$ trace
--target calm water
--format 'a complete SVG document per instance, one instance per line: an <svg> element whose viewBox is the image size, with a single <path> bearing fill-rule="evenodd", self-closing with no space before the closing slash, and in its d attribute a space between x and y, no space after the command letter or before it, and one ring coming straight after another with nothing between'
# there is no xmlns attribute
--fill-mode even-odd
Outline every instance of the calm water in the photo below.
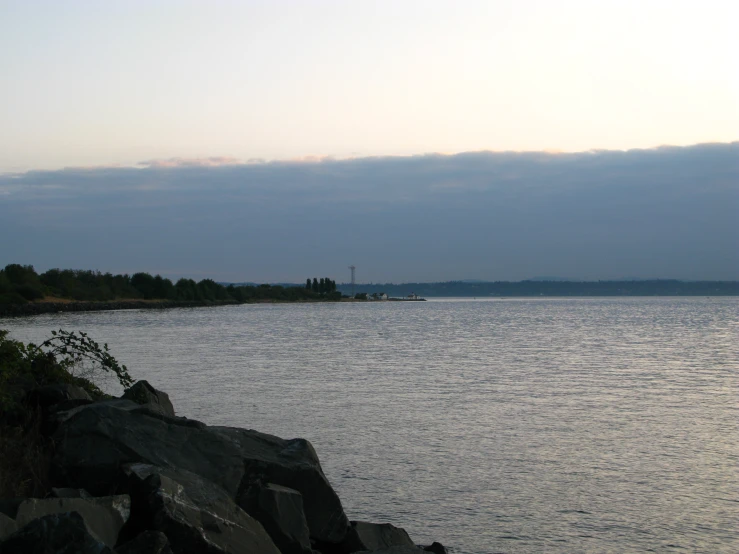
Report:
<svg viewBox="0 0 739 554"><path fill-rule="evenodd" d="M48 316L0 321L18 339L39 341L55 328L86 330L100 342L106 342L135 378L145 378L170 394L178 413L210 423L247 427L289 438L299 436L312 440L350 518L393 523L405 527L417 543L439 540L460 553L519 552L738 552L739 540L739 298L618 299L443 300L418 303L264 305L160 311L127 311Z"/></svg>

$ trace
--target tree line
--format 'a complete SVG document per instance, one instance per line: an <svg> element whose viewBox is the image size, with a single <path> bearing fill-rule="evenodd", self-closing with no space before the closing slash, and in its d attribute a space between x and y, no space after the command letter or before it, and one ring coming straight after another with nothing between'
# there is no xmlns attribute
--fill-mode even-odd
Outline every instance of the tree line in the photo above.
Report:
<svg viewBox="0 0 739 554"><path fill-rule="evenodd" d="M293 301L306 300L338 300L342 295L336 291L336 283L324 277L317 282L317 291L312 287L269 285L224 285L207 278L198 282L183 277L174 283L169 279L143 272L119 275L90 270L54 269L38 274L31 265L10 264L0 271L0 304L16 304L45 299L52 302L55 298L79 301L105 301L134 299L212 302L256 302L266 300Z"/></svg>
<svg viewBox="0 0 739 554"><path fill-rule="evenodd" d="M320 280L314 277L311 281L309 277L306 281L305 289L322 295L329 295L337 292L337 283L329 278L320 278Z"/></svg>

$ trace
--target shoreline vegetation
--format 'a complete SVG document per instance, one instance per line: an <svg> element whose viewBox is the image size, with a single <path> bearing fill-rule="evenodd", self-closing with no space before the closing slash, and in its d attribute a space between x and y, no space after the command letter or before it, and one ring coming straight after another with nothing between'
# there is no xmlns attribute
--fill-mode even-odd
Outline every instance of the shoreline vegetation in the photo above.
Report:
<svg viewBox="0 0 739 554"><path fill-rule="evenodd" d="M73 312L130 309L157 309L217 306L251 303L341 302L389 300L394 301L421 300L425 297L467 297L490 298L523 297L601 297L626 296L739 296L739 281L683 281L671 279L590 281L532 280L513 282L452 281L435 283L377 284L361 284L353 287L362 291L352 297L348 295L351 285L339 285L329 278L307 279L305 284L218 283L209 278L199 281L183 278L174 283L169 279L144 273L116 275L89 270L54 269L38 274L31 265L10 264L0 271L0 317L25 316L59 312Z"/></svg>
<svg viewBox="0 0 739 554"><path fill-rule="evenodd" d="M448 554L438 541L428 546L416 545L405 530L390 524L350 520L324 472L312 444L304 439L284 439L249 429L213 426L176 414L168 395L144 381L136 381L109 353L107 344L101 346L84 332L53 331L51 337L39 345L9 339L7 331L0 329L0 554L26 552L104 554L345 554L373 552L377 554ZM95 384L104 372L115 374L124 391L120 398L107 395Z"/></svg>
<svg viewBox="0 0 739 554"><path fill-rule="evenodd" d="M0 271L0 316L19 316L58 312L127 309L158 309L180 307L196 307L269 302L334 302L346 300L337 289L335 281L328 278L309 278L304 285L287 286L266 284L256 285L225 285L206 278L196 283L193 279L180 279L175 283L158 275L153 276L147 273L115 275L91 270L51 269L39 275L31 265L10 264Z"/></svg>

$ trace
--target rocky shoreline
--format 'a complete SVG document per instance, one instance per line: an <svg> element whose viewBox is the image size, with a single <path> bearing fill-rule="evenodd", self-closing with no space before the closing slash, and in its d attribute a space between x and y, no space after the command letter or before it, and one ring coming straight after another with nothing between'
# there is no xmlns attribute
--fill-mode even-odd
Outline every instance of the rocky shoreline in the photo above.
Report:
<svg viewBox="0 0 739 554"><path fill-rule="evenodd" d="M44 386L29 393L41 417L41 430L53 443L47 490L43 498L0 498L0 553L85 554L350 554L360 552L415 554L427 551L441 554L447 551L440 543L418 547L404 530L390 524L348 520L339 498L325 476L314 448L305 438L289 440L242 428L212 426L176 415L167 394L140 380L121 397L95 401L81 388L67 384Z"/></svg>

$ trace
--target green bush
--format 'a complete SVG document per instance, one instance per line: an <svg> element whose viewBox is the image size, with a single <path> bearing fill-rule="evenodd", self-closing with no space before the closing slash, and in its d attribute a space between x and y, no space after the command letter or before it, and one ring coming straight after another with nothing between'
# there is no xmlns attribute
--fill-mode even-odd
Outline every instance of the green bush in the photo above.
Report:
<svg viewBox="0 0 739 554"><path fill-rule="evenodd" d="M32 343L27 344L8 338L8 330L0 330L0 416L8 416L23 410L23 401L28 390L45 385L63 383L74 384L83 388L95 399L105 396L95 381L102 372L112 372L125 390L134 383L125 366L120 364L110 355L108 345L100 345L83 332L68 332L61 329L52 332L52 336L38 346Z"/></svg>
<svg viewBox="0 0 739 554"><path fill-rule="evenodd" d="M53 454L53 442L41 432L42 427L38 409L25 401L28 392L34 388L46 385L67 383L83 387L94 399L106 396L94 382L100 371L113 372L124 389L134 384L124 365L120 365L109 353L107 344L100 345L83 332L53 331L51 337L39 345L9 339L7 330L0 329L0 498L11 497L42 496L48 493L50 464Z"/></svg>
<svg viewBox="0 0 739 554"><path fill-rule="evenodd" d="M43 298L45 293L39 288L29 284L23 284L16 287L16 292L26 300L30 301Z"/></svg>

